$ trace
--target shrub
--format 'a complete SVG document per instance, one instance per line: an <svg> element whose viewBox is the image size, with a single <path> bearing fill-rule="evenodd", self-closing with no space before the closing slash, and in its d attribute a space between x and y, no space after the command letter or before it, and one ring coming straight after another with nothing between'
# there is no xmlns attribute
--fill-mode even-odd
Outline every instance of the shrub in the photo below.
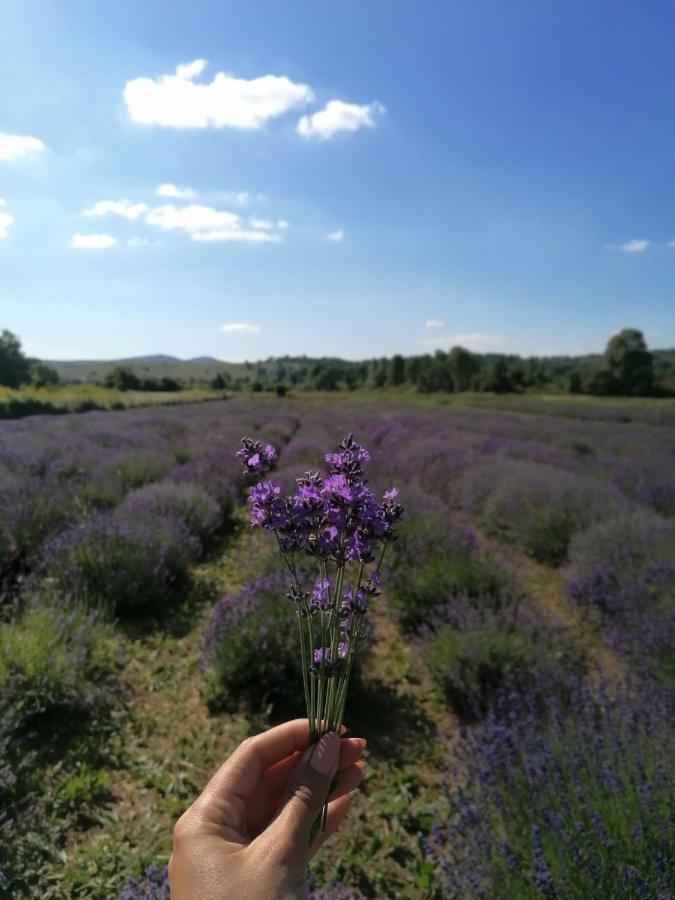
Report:
<svg viewBox="0 0 675 900"><path fill-rule="evenodd" d="M118 515L97 515L82 523L73 526L47 542L38 570L32 581L33 588L46 579L59 593L82 600L87 606L104 609L111 614L128 614L136 612L161 612L186 580L190 562L199 554L199 543L182 523L169 517L158 517L150 521L129 519L121 509Z"/></svg>
<svg viewBox="0 0 675 900"><path fill-rule="evenodd" d="M216 500L199 485L188 483L175 483L164 481L134 491L127 496L120 506L120 512L130 519L152 520L158 517L170 517L183 523L190 533L201 539L205 539L214 533L222 523L224 517Z"/></svg>
<svg viewBox="0 0 675 900"><path fill-rule="evenodd" d="M461 595L479 598L495 607L507 601L510 589L506 576L489 559L479 554L477 538L471 528L459 526L451 528L434 518L411 517L402 525L400 540L396 546L392 569L390 593L392 604L405 628L414 629L425 624L433 611L446 603L451 596Z"/></svg>
<svg viewBox="0 0 675 900"><path fill-rule="evenodd" d="M250 583L235 593L223 597L215 606L202 641L202 662L207 672L205 698L210 707L234 708L241 703L261 711L271 704L284 710L300 710L304 703L297 622L293 604L284 596L289 587L284 573L276 572Z"/></svg>
<svg viewBox="0 0 675 900"><path fill-rule="evenodd" d="M659 678L671 678L675 665L673 650L675 643L675 523L647 510L639 510L596 525L574 538L570 551L570 563L567 573L567 588L572 599L599 615L613 644L636 658Z"/></svg>
<svg viewBox="0 0 675 900"><path fill-rule="evenodd" d="M4 826L18 813L12 806L20 801L24 781L30 774L36 743L30 732L43 720L50 719L52 733L55 721L64 724L64 717L88 714L107 699L106 685L101 676L106 674L112 662L108 628L96 613L45 605L29 609L19 622L0 624L0 807L4 807L7 814L6 821L0 815L0 837Z"/></svg>
<svg viewBox="0 0 675 900"><path fill-rule="evenodd" d="M465 720L476 720L482 718L497 691L506 685L522 687L537 666L541 653L531 635L505 626L504 622L494 620L467 630L459 630L449 625L442 627L424 652L425 660L437 685L454 711Z"/></svg>
<svg viewBox="0 0 675 900"><path fill-rule="evenodd" d="M574 535L596 521L615 515L626 507L619 495L595 479L536 463L500 460L499 462L473 472L467 483L467 497L473 495L473 508L490 532L513 540L539 561L558 566L566 557L570 541ZM482 486L477 494L474 482L482 480Z"/></svg>
<svg viewBox="0 0 675 900"><path fill-rule="evenodd" d="M484 724L466 733L459 746L463 774L461 791L448 786L445 793L446 815L426 841L427 854L437 868L442 895L448 898L472 897L506 900L513 898L606 898L669 897L673 886L671 820L675 749L670 717L672 697L651 690L645 697L616 699L601 690L597 699L577 684L571 702L563 709L551 699L543 721L534 713L531 693L503 693L499 715L490 715Z"/></svg>

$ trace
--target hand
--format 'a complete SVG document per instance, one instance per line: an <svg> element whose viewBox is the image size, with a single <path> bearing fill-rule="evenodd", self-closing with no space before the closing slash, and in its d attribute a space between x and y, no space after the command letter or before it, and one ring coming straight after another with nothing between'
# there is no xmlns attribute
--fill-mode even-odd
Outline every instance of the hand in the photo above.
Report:
<svg viewBox="0 0 675 900"><path fill-rule="evenodd" d="M361 782L363 764L360 760L366 741L358 738L340 738L335 732L326 734L310 748L307 719L297 719L245 740L221 767L198 798L177 822L174 831L173 852L168 864L172 900L298 900L307 896L306 865L322 843L337 829L348 812L351 793ZM330 795L326 830L310 844L311 827L320 814L336 771L340 778Z"/></svg>

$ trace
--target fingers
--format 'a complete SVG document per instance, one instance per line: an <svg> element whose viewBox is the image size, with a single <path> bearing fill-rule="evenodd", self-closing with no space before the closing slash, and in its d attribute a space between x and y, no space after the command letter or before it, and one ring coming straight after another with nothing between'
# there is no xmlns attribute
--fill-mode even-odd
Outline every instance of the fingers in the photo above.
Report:
<svg viewBox="0 0 675 900"><path fill-rule="evenodd" d="M281 791L285 786L289 776L301 757L301 753L296 753L276 764L265 772L262 790L272 797L276 791ZM361 758L367 743L363 738L343 738L340 743L340 753L338 767L338 772L341 772L353 765Z"/></svg>
<svg viewBox="0 0 675 900"><path fill-rule="evenodd" d="M307 750L291 775L286 793L279 813L266 831L277 840L282 852L291 856L296 863L305 863L312 827L324 804L334 776L337 771L340 753L340 739L335 731L322 736L318 742Z"/></svg>
<svg viewBox="0 0 675 900"><path fill-rule="evenodd" d="M337 783L328 796L331 801L350 793L354 791L360 784L362 779L364 764L363 762L358 762L337 774Z"/></svg>
<svg viewBox="0 0 675 900"><path fill-rule="evenodd" d="M304 719L297 719L281 725L243 741L231 756L220 768L212 778L199 799L200 807L209 809L217 816L228 818L233 803L239 808L256 791L265 771L281 760L307 748L309 741L308 721Z"/></svg>
<svg viewBox="0 0 675 900"><path fill-rule="evenodd" d="M309 860L315 855L321 847L337 830L347 815L351 804L351 795L347 794L331 801L328 806L326 825L325 831L316 837L309 850Z"/></svg>

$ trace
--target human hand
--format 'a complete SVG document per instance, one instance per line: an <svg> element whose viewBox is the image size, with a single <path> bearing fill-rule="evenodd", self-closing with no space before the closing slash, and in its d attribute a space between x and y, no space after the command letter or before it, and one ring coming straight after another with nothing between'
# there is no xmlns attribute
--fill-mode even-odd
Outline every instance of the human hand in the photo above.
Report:
<svg viewBox="0 0 675 900"><path fill-rule="evenodd" d="M360 784L363 764L360 760L366 741L358 738L341 738L335 733L328 733L310 748L307 719L297 719L245 740L221 767L195 802L179 819L174 830L173 852L168 864L172 900L299 900L306 897L306 864L322 844L339 826L349 810L350 794ZM311 827L320 814L336 771L340 779L329 796L326 830L310 843Z"/></svg>

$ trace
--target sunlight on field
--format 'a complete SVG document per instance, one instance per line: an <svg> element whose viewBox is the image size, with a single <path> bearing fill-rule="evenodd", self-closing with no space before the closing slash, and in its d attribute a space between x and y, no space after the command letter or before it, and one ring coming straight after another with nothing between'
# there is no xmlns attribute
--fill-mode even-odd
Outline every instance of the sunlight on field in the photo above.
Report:
<svg viewBox="0 0 675 900"><path fill-rule="evenodd" d="M16 418L26 415L48 413L82 412L92 410L111 410L135 407L197 402L223 398L223 393L205 389L186 389L179 392L162 392L122 391L90 385L81 384L64 387L41 388L25 387L14 389L0 386L0 418Z"/></svg>

